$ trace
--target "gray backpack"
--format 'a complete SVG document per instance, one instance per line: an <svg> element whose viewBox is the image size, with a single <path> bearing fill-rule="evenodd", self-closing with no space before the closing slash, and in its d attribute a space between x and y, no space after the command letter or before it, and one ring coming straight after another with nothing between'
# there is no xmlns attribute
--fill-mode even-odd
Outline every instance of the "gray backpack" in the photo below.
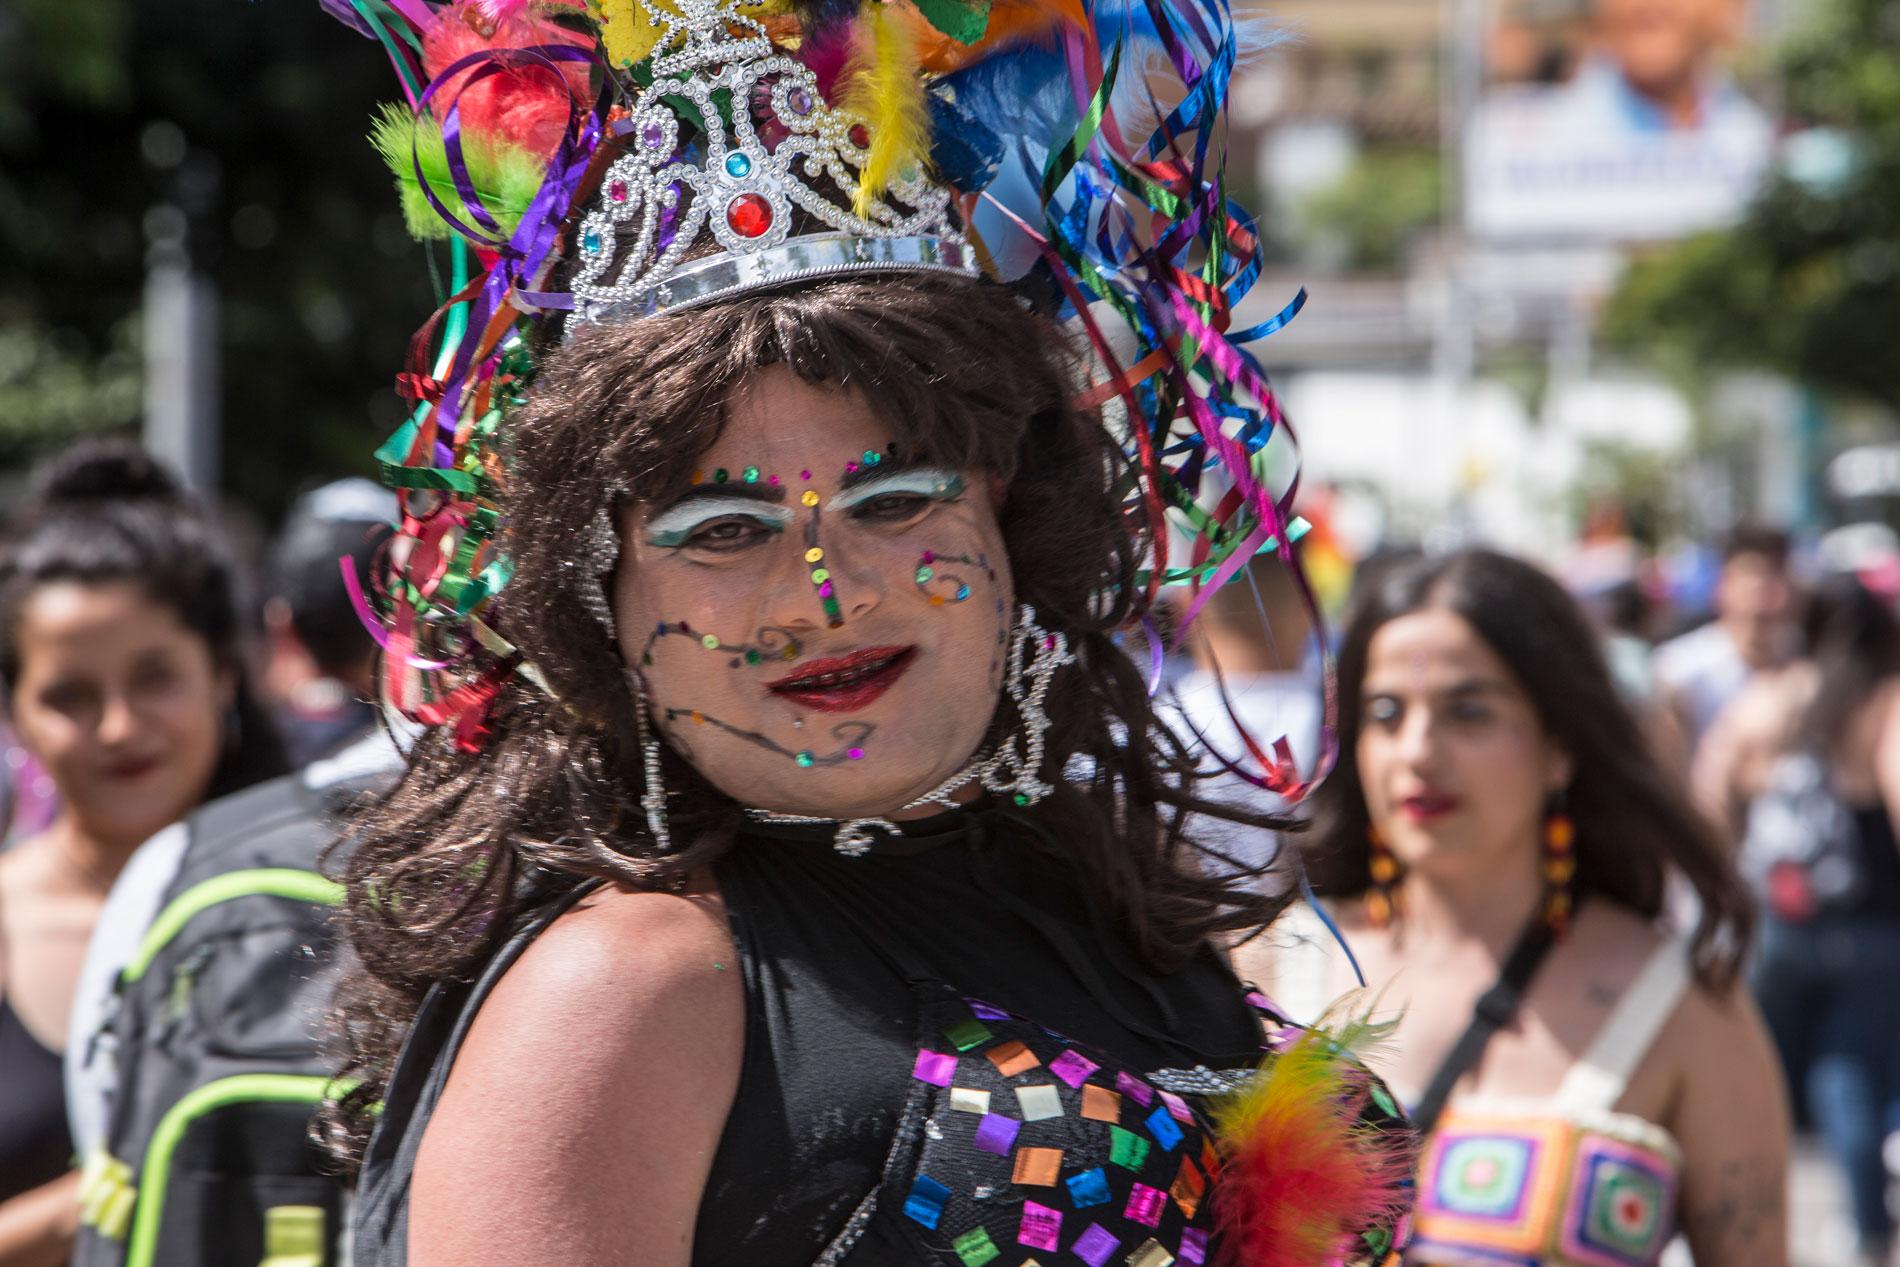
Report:
<svg viewBox="0 0 1900 1267"><path fill-rule="evenodd" d="M373 776L317 786L292 775L219 799L191 815L183 857L136 952L120 972L104 1025L83 1059L112 1061L117 1077L103 1148L83 1160L83 1224L72 1267L329 1267L342 1234L344 1191L309 1138L310 1121L331 1083L319 1033L339 969L339 949L332 917L343 891L317 870L319 857L335 836L338 812L375 782Z"/></svg>

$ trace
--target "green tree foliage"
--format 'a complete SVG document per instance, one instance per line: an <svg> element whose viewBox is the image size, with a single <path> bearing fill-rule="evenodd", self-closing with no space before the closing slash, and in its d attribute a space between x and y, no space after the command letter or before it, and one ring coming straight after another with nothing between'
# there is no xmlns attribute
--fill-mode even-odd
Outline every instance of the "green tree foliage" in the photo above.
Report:
<svg viewBox="0 0 1900 1267"><path fill-rule="evenodd" d="M0 7L0 374L0 464L18 464L81 431L137 427L140 406L139 339L148 213L181 196L181 181L203 185L191 237L195 254L219 291L225 493L268 515L303 485L370 468L368 454L401 415L392 386L408 336L433 306L433 293L422 252L403 231L393 189L365 138L374 105L397 96L395 76L379 50L323 13L316 0L6 0Z"/></svg>
<svg viewBox="0 0 1900 1267"><path fill-rule="evenodd" d="M1443 190L1442 164L1435 149L1382 145L1363 152L1339 182L1308 200L1299 217L1309 249L1336 254L1347 268L1389 272L1403 269L1411 240L1422 231L1436 227L1442 214Z"/></svg>
<svg viewBox="0 0 1900 1267"><path fill-rule="evenodd" d="M1695 237L1635 264L1605 314L1606 342L1651 359L1691 384L1718 367L1769 368L1832 394L1870 399L1900 412L1900 357L1896 348L1896 314L1900 314L1900 3L1895 0L1812 0L1802 24L1775 56L1789 114L1805 129L1740 224L1732 230Z"/></svg>

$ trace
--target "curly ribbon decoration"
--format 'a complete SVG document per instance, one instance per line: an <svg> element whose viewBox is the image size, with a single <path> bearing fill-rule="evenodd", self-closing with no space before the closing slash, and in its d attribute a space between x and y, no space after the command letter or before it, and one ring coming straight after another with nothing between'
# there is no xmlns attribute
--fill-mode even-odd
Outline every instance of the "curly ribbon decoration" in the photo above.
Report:
<svg viewBox="0 0 1900 1267"><path fill-rule="evenodd" d="M1260 279L1264 259L1255 223L1226 197L1219 173L1222 118L1240 44L1228 0L1143 0L1114 8L1116 31L1097 28L1106 12L1087 0L1047 4L1051 73L1074 104L1066 137L1036 137L1052 144L1035 170L1042 203L1035 213L1017 214L984 188L959 190L967 214L984 197L1033 245L1104 375L1075 396L1076 409L1121 408L1130 475L1123 490L1129 531L1147 546L1130 619L1141 624L1165 585L1187 589L1184 626L1259 553L1271 550L1291 568L1317 629L1319 608L1298 566L1297 474L1269 488L1265 449L1278 434L1295 454L1298 442L1251 348L1299 315L1303 291L1267 320L1235 330L1232 317ZM480 742L479 716L510 672L535 673L489 622L511 568L497 545L497 430L532 374L521 330L571 299L542 289L569 213L598 180L603 139L616 125L601 109L568 93L568 123L525 215L507 234L470 177L459 93L498 74L546 76L567 88L565 66L606 63L600 51L554 42L469 53L431 79L423 71L424 36L448 11L421 0L323 0L381 43L398 71L411 110L437 112L452 190L418 181L427 202L458 235L450 294L413 340L398 389L418 405L376 456L403 500L404 568L372 594L356 584L352 601L375 620L393 702L420 720L455 723L458 741ZM1257 784L1297 796L1305 789L1284 742L1260 743L1240 729L1244 754L1214 759ZM1152 43L1183 92L1169 107L1121 83L1128 63L1146 58L1135 42ZM1135 337L1125 360L1104 326L1111 313ZM1320 772L1333 759L1330 664ZM1187 560L1170 560L1175 525L1192 533ZM1129 108L1146 109L1137 138ZM994 48L957 57L965 67ZM1214 478L1227 485L1211 508Z"/></svg>

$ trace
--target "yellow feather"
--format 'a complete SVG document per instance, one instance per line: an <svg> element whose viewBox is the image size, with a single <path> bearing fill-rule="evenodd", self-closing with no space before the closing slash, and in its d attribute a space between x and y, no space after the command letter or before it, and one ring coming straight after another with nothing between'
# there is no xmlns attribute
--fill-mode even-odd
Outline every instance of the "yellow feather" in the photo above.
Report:
<svg viewBox="0 0 1900 1267"><path fill-rule="evenodd" d="M892 184L925 159L929 144L929 110L919 66L918 38L913 26L894 17L886 4L873 1L866 9L847 70L843 108L863 120L871 137L867 159L861 172L853 210L863 217Z"/></svg>
<svg viewBox="0 0 1900 1267"><path fill-rule="evenodd" d="M679 13L674 0L600 0L600 21L602 38L610 61L614 66L629 67L647 58L658 42L663 30L653 16L655 7L677 17Z"/></svg>

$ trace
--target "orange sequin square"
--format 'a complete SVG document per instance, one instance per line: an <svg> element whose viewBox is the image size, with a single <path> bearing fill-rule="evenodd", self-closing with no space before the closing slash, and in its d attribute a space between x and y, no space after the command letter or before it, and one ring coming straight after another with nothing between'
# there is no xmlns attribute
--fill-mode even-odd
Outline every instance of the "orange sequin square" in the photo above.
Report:
<svg viewBox="0 0 1900 1267"><path fill-rule="evenodd" d="M1082 1089L1081 1117L1112 1123L1118 1122L1120 1117L1121 1097L1117 1092L1094 1084L1085 1084Z"/></svg>
<svg viewBox="0 0 1900 1267"><path fill-rule="evenodd" d="M1169 1192L1189 1220L1193 1219L1206 1188L1206 1182L1190 1158L1183 1157L1176 1177Z"/></svg>
<svg viewBox="0 0 1900 1267"><path fill-rule="evenodd" d="M985 1054L1003 1076L1008 1077L1023 1073L1039 1066L1041 1062L1020 1040L1010 1040L991 1049Z"/></svg>
<svg viewBox="0 0 1900 1267"><path fill-rule="evenodd" d="M1052 1186L1058 1181L1064 1150L1039 1147L1024 1147L1016 1150L1012 1180L1017 1185L1036 1186Z"/></svg>

